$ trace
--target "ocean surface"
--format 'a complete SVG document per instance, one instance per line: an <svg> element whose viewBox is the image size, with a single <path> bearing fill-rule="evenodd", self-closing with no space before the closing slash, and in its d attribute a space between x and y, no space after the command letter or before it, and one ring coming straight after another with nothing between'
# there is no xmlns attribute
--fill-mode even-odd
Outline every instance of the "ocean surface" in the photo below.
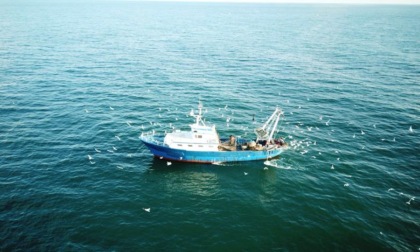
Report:
<svg viewBox="0 0 420 252"><path fill-rule="evenodd" d="M0 251L420 251L420 6L376 5L326 5L187 3L110 1L88 2L2 1L0 5ZM188 114L199 102L203 102L206 121L216 126L221 136L235 135L242 138L254 138L253 129L261 125L278 105L286 113L277 135L285 137L291 147L276 160L213 165L171 163L154 158L138 138L142 132L186 129L193 120Z"/></svg>

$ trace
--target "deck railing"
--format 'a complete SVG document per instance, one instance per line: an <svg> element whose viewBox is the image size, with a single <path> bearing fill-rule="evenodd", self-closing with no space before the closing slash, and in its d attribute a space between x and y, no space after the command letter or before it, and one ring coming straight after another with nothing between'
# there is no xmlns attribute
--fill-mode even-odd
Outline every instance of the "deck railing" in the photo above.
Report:
<svg viewBox="0 0 420 252"><path fill-rule="evenodd" d="M143 133L139 136L140 139L147 142L162 146L164 146L164 136L162 135L155 135L155 134L154 130L153 132L149 132Z"/></svg>

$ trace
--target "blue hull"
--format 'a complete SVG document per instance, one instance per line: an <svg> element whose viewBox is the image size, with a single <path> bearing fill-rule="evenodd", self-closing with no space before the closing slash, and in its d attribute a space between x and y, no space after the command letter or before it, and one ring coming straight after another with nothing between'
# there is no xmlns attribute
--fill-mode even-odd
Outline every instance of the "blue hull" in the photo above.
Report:
<svg viewBox="0 0 420 252"><path fill-rule="evenodd" d="M141 139L142 141L148 148L152 153L152 154L158 158L167 160L183 162L206 163L231 162L251 161L256 160L264 160L273 158L279 156L282 152L284 148L275 148L270 150L254 151L249 150L227 151L196 151L182 150L169 148L161 144L156 143L149 141L145 139Z"/></svg>

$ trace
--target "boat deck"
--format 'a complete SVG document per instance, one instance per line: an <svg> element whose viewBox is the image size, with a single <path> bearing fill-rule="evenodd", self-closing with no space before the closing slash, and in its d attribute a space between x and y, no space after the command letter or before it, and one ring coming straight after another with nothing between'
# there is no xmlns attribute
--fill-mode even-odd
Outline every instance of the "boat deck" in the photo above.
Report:
<svg viewBox="0 0 420 252"><path fill-rule="evenodd" d="M273 144L266 145L266 141L259 141L256 143L256 147L252 148L248 147L248 144L253 140L243 139L241 138L236 140L236 145L229 145L229 138L221 138L219 145L219 151L254 151L269 150L281 147L286 147L287 143L282 144L277 141ZM142 135L140 138L144 141L160 146L167 146L164 142L164 135L155 135L149 134L151 135Z"/></svg>

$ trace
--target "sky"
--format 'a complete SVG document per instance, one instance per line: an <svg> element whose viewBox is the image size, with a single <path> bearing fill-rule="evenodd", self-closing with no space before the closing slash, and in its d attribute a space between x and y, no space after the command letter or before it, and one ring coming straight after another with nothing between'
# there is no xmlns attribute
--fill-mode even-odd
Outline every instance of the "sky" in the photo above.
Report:
<svg viewBox="0 0 420 252"><path fill-rule="evenodd" d="M325 3L348 4L420 4L420 0L161 0L164 1L174 1L197 2L240 2L261 3Z"/></svg>

